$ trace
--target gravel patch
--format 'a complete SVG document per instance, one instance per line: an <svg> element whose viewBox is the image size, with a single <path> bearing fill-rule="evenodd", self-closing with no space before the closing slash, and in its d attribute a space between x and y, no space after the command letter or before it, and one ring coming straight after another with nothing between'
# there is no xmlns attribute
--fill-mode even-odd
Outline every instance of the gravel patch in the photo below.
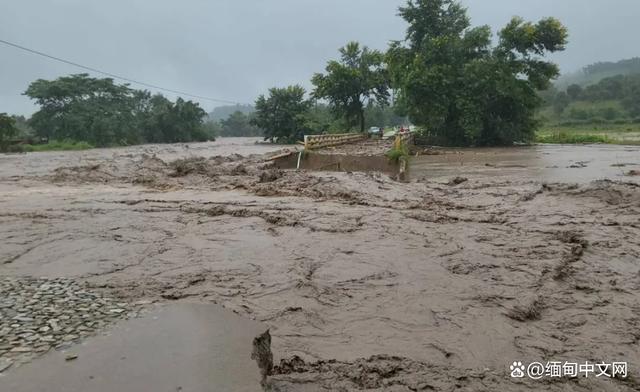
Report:
<svg viewBox="0 0 640 392"><path fill-rule="evenodd" d="M44 278L0 278L0 372L7 369L15 362L24 363L53 349L63 349L92 334L116 320L136 316L136 311L131 305L104 296L100 293L90 291L74 280L63 278L50 279Z"/></svg>

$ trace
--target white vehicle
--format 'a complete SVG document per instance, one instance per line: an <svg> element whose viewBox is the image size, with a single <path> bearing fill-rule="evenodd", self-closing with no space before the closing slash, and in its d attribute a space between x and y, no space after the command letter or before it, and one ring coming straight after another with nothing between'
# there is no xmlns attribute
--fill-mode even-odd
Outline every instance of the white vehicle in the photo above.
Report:
<svg viewBox="0 0 640 392"><path fill-rule="evenodd" d="M371 127L368 132L371 135L381 135L382 133L382 129L379 127Z"/></svg>

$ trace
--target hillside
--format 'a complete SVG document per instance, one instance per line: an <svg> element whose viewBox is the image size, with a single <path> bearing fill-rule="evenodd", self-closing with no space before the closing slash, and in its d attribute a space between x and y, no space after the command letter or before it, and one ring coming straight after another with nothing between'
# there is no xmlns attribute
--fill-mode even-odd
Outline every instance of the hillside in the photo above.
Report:
<svg viewBox="0 0 640 392"><path fill-rule="evenodd" d="M555 84L559 90L566 89L569 85L576 84L583 86L595 84L606 78L621 75L630 75L640 73L640 56L634 58L621 60L616 62L599 62L588 65L584 67L580 70L575 72L562 75Z"/></svg>

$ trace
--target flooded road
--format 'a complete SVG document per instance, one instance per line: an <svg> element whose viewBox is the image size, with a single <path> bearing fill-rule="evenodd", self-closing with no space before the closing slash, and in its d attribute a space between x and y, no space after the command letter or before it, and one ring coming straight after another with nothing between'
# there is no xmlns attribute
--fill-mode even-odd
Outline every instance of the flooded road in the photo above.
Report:
<svg viewBox="0 0 640 392"><path fill-rule="evenodd" d="M535 390L540 384L511 380L508 369L512 361L624 361L640 364L640 298L640 187L637 176L623 176L640 162L637 146L545 146L510 149L466 150L415 158L411 183L400 183L378 173L337 173L274 170L259 153L278 149L245 141L222 139L219 146L147 146L85 152L1 156L0 165L0 275L19 280L29 277L65 278L124 304L197 302L218 304L247 320L258 320L271 329L273 351L278 365L268 381L280 390L493 390L510 391ZM25 299L7 304L12 321L0 325L0 359L19 360L40 339L49 340L49 329L27 328L29 295L18 291L9 294ZM630 380L582 380L543 384L549 391L630 391L639 389L637 367ZM73 323L64 338L75 336ZM15 362L8 374L22 369ZM74 320L85 314L81 305Z"/></svg>
<svg viewBox="0 0 640 392"><path fill-rule="evenodd" d="M213 390L247 392L261 391L259 384L260 378L257 366L249 357L252 339L267 329L259 324L228 313L214 305L202 305L183 303L156 308L138 319L129 320L111 328L109 332L62 351L53 351L38 361L18 369L0 380L3 391L22 392L60 392L81 391L102 392L125 391L176 391L209 392Z"/></svg>

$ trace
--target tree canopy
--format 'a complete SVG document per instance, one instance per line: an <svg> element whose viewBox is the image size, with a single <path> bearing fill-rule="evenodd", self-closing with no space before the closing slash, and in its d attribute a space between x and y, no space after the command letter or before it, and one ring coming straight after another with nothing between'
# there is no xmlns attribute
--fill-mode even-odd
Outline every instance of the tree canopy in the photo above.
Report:
<svg viewBox="0 0 640 392"><path fill-rule="evenodd" d="M265 140L284 142L291 142L301 139L305 132L309 130L306 126L307 115L311 106L311 102L305 99L306 92L304 88L298 85L282 88L270 88L268 97L261 95L256 101L255 105L256 111L252 123L258 127L264 130L264 136Z"/></svg>
<svg viewBox="0 0 640 392"><path fill-rule="evenodd" d="M199 141L208 139L212 135L207 135L202 126L206 112L196 103L178 98L175 104L159 94L153 95L146 91L135 90L126 85L119 85L109 78L93 78L86 74L76 74L51 81L40 79L32 83L24 93L40 105L40 110L35 113L29 121L37 135L60 140L67 139L88 142L96 146L124 145L148 142L163 143Z"/></svg>
<svg viewBox="0 0 640 392"><path fill-rule="evenodd" d="M392 85L397 91L399 102L414 123L423 127L436 143L450 145L506 145L518 141L527 141L533 139L536 122L534 118L535 110L543 103L535 91L545 89L559 73L557 66L542 59L545 53L563 50L567 37L567 32L560 22L552 18L544 19L535 24L515 17L500 33L498 44L492 47L491 31L488 26L472 27L465 9L455 0L409 0L406 6L400 8L400 14L409 24L405 40L392 43L387 58Z"/></svg>
<svg viewBox="0 0 640 392"><path fill-rule="evenodd" d="M556 89L550 89L542 93L547 104L553 106L556 117L561 120L570 122L577 121L599 123L605 121L640 121L640 78L640 74L625 75L621 74L605 78L594 84L583 87L577 84L569 85L564 92Z"/></svg>
<svg viewBox="0 0 640 392"><path fill-rule="evenodd" d="M347 123L351 126L358 124L361 132L365 130L365 108L372 103L383 105L387 104L389 97L389 87L387 73L384 64L384 55L380 52L361 45L357 42L351 42L339 50L341 56L339 61L334 60L329 62L326 67L326 74L317 73L312 77L312 82L315 87L313 97L317 99L326 99L329 103L332 110L337 114L344 117Z"/></svg>

